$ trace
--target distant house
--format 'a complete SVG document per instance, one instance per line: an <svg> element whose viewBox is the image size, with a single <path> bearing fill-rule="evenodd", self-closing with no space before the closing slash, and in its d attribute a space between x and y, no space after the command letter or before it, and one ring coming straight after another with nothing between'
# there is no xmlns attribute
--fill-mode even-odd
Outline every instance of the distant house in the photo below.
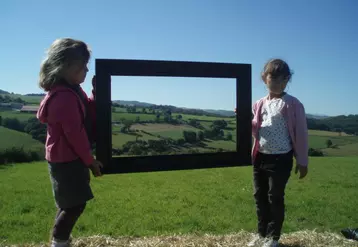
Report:
<svg viewBox="0 0 358 247"><path fill-rule="evenodd" d="M37 113L37 112L39 108L39 106L26 106L26 105L22 107L20 111L20 112L27 113Z"/></svg>

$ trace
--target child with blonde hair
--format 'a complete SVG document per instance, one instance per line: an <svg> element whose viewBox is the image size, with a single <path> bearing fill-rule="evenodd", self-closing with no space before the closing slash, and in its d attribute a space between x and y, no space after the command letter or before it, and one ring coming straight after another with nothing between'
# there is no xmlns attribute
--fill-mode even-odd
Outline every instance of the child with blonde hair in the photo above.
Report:
<svg viewBox="0 0 358 247"><path fill-rule="evenodd" d="M290 95L285 92L286 87L292 76L292 73L287 63L280 59L272 59L266 63L261 76L268 90L268 95L256 101L253 107L252 134L254 138L254 143L252 152L253 164L254 190L254 195L258 220L258 233L247 246L257 246L260 242L266 247L274 247L279 246L279 241L285 213L284 197L285 193L285 188L291 174L293 166L293 157L295 157L297 163L295 173L300 172L300 179L304 178L307 174L308 158L308 136L307 123L305 111L303 104L296 98Z"/></svg>
<svg viewBox="0 0 358 247"><path fill-rule="evenodd" d="M92 145L95 141L95 76L92 80L92 94L89 99L80 86L84 81L88 71L87 64L90 58L90 50L84 42L68 38L54 40L47 53L47 56L40 68L39 85L47 94L41 102L37 117L41 122L47 124L47 137L45 147L53 193L58 210L51 236L51 247L65 247L70 246L70 235L75 224L85 208L87 201L94 198L90 185L90 175L89 170L91 170L94 176L101 176L101 170L102 164L92 156Z"/></svg>

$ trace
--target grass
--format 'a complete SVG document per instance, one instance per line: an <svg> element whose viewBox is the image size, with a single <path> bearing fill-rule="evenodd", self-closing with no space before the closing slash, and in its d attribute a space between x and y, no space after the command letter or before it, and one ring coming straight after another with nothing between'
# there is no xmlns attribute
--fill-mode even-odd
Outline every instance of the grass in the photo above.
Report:
<svg viewBox="0 0 358 247"><path fill-rule="evenodd" d="M328 148L322 149L322 150L326 156L357 156L358 154L358 143L353 143L355 144L349 144L341 146L339 146L336 148Z"/></svg>
<svg viewBox="0 0 358 247"><path fill-rule="evenodd" d="M216 148L218 149L221 148L225 150L236 151L236 143L232 141L218 140L219 141L214 141L206 142L206 145L207 143L209 147Z"/></svg>
<svg viewBox="0 0 358 247"><path fill-rule="evenodd" d="M86 237L94 235L114 236L147 236L198 233L223 234L242 231L254 231L256 226L255 208L252 193L252 172L251 167L237 168L209 169L202 170L114 175L107 175L100 178L91 178L95 199L89 203L84 215L80 219L73 232L74 237ZM343 228L356 226L358 219L356 208L358 201L356 194L358 170L358 157L330 158L310 158L309 176L301 181L293 173L286 191L286 219L284 225L284 233L290 233L301 230L312 230L338 232ZM52 226L55 210L46 163L17 164L0 170L0 239L4 239L10 244L31 242L38 243L48 240L50 230Z"/></svg>
<svg viewBox="0 0 358 247"><path fill-rule="evenodd" d="M188 114L173 113L172 115L175 119L177 115L181 115L183 120L197 119L198 120L211 121L224 119L228 121L231 120L233 120L233 118L229 118L224 116L222 117L205 116L192 115Z"/></svg>
<svg viewBox="0 0 358 247"><path fill-rule="evenodd" d="M133 129L143 130L147 132L152 133L155 135L160 135L160 136L169 138L178 139L183 138L183 131L187 130L188 131L193 131L197 132L200 130L188 125L181 125L161 124L136 124L132 126L132 130Z"/></svg>
<svg viewBox="0 0 358 247"><path fill-rule="evenodd" d="M341 133L341 135L340 134L339 132L328 131L314 130L309 130L309 135L327 136L350 136L352 136L345 133Z"/></svg>
<svg viewBox="0 0 358 247"><path fill-rule="evenodd" d="M0 126L0 135L1 139L0 144L0 151L9 148L15 147L19 147L23 146L25 150L31 151L38 151L43 149L44 145L40 142L36 140L32 139L32 137L28 134L9 129Z"/></svg>
<svg viewBox="0 0 358 247"><path fill-rule="evenodd" d="M130 141L135 141L136 139L136 135L132 134L121 133L117 133L113 135L112 136L112 146L116 148L122 148L123 145ZM146 141L151 140L157 140L160 138L143 133L139 132L141 133L135 133L141 136L137 139Z"/></svg>
<svg viewBox="0 0 358 247"><path fill-rule="evenodd" d="M156 120L156 115L150 114L136 113L118 112L113 113L112 111L112 121L119 121L123 118L127 120L130 120L135 121L137 117L139 117L141 121L148 121L152 120L152 121ZM161 118L162 120L162 117Z"/></svg>
<svg viewBox="0 0 358 247"><path fill-rule="evenodd" d="M25 113L18 111L0 111L0 115L3 119L6 118L16 118L20 121L23 122L28 120L28 119L36 117L36 114L34 113Z"/></svg>

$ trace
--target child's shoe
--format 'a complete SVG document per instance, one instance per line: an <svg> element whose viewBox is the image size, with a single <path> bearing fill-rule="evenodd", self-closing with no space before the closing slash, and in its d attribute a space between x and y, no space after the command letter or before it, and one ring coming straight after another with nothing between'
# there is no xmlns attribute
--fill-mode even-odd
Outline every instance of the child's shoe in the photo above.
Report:
<svg viewBox="0 0 358 247"><path fill-rule="evenodd" d="M350 239L358 241L358 228L356 229L350 229L346 228L348 229L343 229L341 232L344 236L345 237L348 239Z"/></svg>
<svg viewBox="0 0 358 247"><path fill-rule="evenodd" d="M51 247L70 247L70 242L69 240L67 241L53 239L51 243Z"/></svg>
<svg viewBox="0 0 358 247"><path fill-rule="evenodd" d="M276 240L271 239L267 239L264 244L263 247L279 247L279 242Z"/></svg>
<svg viewBox="0 0 358 247"><path fill-rule="evenodd" d="M263 242L264 238L258 234L255 234L251 240L247 245L249 247L254 247Z"/></svg>

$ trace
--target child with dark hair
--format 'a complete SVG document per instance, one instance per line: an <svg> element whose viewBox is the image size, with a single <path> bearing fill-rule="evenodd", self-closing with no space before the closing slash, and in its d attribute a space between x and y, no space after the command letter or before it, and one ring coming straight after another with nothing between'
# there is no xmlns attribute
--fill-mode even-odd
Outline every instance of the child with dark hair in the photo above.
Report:
<svg viewBox="0 0 358 247"><path fill-rule="evenodd" d="M297 163L295 172L300 172L300 179L304 178L307 173L308 159L308 134L305 110L301 102L295 97L290 95L285 92L286 87L292 76L292 73L287 63L280 59L272 59L265 64L261 77L268 90L268 95L255 102L253 109L252 132L254 139L254 143L252 152L254 185L254 195L258 220L258 233L247 246L255 246L262 241L264 247L274 247L279 246L279 241L285 213L284 197L285 193L285 188L291 174L293 166L293 158L295 157Z"/></svg>

